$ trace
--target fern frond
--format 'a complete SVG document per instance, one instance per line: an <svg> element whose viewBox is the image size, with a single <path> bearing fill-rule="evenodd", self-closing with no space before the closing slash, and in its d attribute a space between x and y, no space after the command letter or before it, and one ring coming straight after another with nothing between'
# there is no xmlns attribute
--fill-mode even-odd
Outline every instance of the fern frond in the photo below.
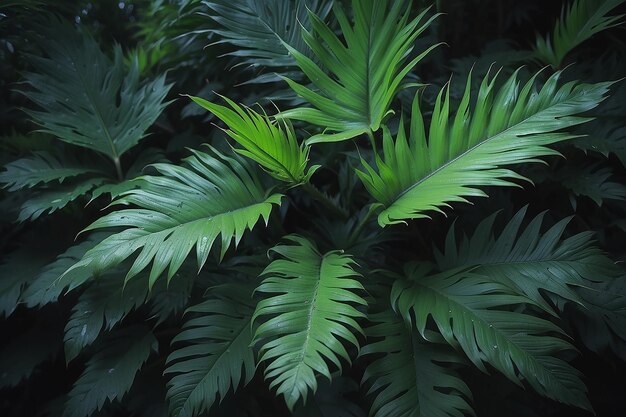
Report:
<svg viewBox="0 0 626 417"><path fill-rule="evenodd" d="M513 382L521 386L524 381L540 394L563 403L590 410L585 387L580 378L580 373L559 357L562 352L575 349L569 342L558 336L565 334L556 324L518 309L513 310L511 306L522 306L528 302L527 298L516 294L505 286L482 274L456 270L427 276L415 265L407 267L406 275L409 279L397 279L393 286L391 297L393 307L426 338L426 323L432 318L446 342L461 349L478 369L487 372L486 362L497 369Z"/></svg>
<svg viewBox="0 0 626 417"><path fill-rule="evenodd" d="M104 406L109 401L120 400L131 388L136 374L141 368L153 351L157 351L158 343L153 334L142 327L138 326L128 328L111 335L101 349L88 361L85 369L70 391L63 417L87 417Z"/></svg>
<svg viewBox="0 0 626 417"><path fill-rule="evenodd" d="M0 175L0 181L9 192L27 188L31 188L41 183L47 183L55 181L62 183L67 178L81 176L88 174L108 175L95 163L87 164L77 160L69 154L65 153L61 156L53 154L49 152L42 151L33 153L31 156L16 160L4 166L5 170Z"/></svg>
<svg viewBox="0 0 626 417"><path fill-rule="evenodd" d="M28 109L27 113L41 126L41 131L49 133L65 142L99 152L107 156L118 166L121 155L137 144L165 107L164 99L169 90L163 75L152 81L140 83L138 65L132 65L129 71L124 67L121 47L116 46L113 62L102 52L97 42L83 30L78 32L67 22L51 21L44 30L40 45L48 57L31 56L30 60L35 72L25 73L25 81L30 88L20 90L41 110Z"/></svg>
<svg viewBox="0 0 626 417"><path fill-rule="evenodd" d="M244 109L226 97L222 97L230 106L233 110L197 97L189 97L196 103L209 111L226 123L229 129L225 131L232 139L244 148L235 151L253 160L263 167L273 178L296 185L307 181L319 166L313 166L306 172L310 148L304 145L299 145L292 125L288 121L281 124L273 123L266 115L262 115L249 108Z"/></svg>
<svg viewBox="0 0 626 417"><path fill-rule="evenodd" d="M22 204L17 221L33 221L45 214L51 214L63 208L73 201L85 196L92 190L100 185L104 182L104 178L95 177L68 183L48 189L44 188L37 191Z"/></svg>
<svg viewBox="0 0 626 417"><path fill-rule="evenodd" d="M221 235L221 246L220 257L224 256L233 239L237 245L247 229L252 229L261 217L267 222L273 205L280 205L281 195L275 194L268 196L253 171L243 160L224 156L213 149L210 154L194 150L192 156L185 159L187 167L162 163L152 165L161 175L157 176L144 176L137 179L139 188L127 191L114 201L113 205L135 205L139 207L115 211L97 220L84 230L90 230L117 227L126 227L122 231L111 236L86 253L82 260L70 269L88 267L95 273L109 269L119 264L141 248L140 252L126 275L126 282L152 263L149 279L150 288L167 267L168 282L176 272L195 246L199 270L203 266L215 241Z"/></svg>
<svg viewBox="0 0 626 417"><path fill-rule="evenodd" d="M584 232L564 239L563 235L571 217L561 220L545 232L541 233L545 212L533 218L525 228L521 228L527 210L525 206L515 214L499 235L494 236L494 228L495 214L482 221L476 228L472 237L464 236L457 246L454 226L447 235L444 252L435 250L434 256L439 270L446 271L461 268L473 268L474 272L508 288L515 293L524 296L550 314L555 314L554 310L542 294L544 290L570 301L583 305L583 301L576 291L576 287L584 287L593 282L611 281L619 272L615 265L594 243L592 239L593 232Z"/></svg>
<svg viewBox="0 0 626 417"><path fill-rule="evenodd" d="M411 331L402 320L391 311L386 311L370 316L373 325L365 329L368 340L376 340L363 347L361 355L379 354L383 356L374 360L366 369L362 381L369 386L368 394L376 394L369 415L375 417L461 417L465 415L475 415L468 401L472 395L467 385L453 369L441 365L463 363L463 358L453 350L443 345L431 342L432 336L427 340L417 333Z"/></svg>
<svg viewBox="0 0 626 417"><path fill-rule="evenodd" d="M625 1L623 0L574 0L567 8L563 7L561 17L556 23L552 34L545 37L537 35L535 50L536 56L544 63L549 64L554 68L559 68L564 58L570 51L596 34L620 24L620 19L625 15L608 16L609 12Z"/></svg>
<svg viewBox="0 0 626 417"><path fill-rule="evenodd" d="M103 275L93 282L80 296L65 327L64 343L65 357L67 364L71 361L87 346L92 344L103 330L110 330L133 310L139 308L145 301L147 294L147 289L145 284L142 280L136 279L124 286L123 273L117 271Z"/></svg>
<svg viewBox="0 0 626 417"><path fill-rule="evenodd" d="M281 0L251 0L243 2L234 2L226 0L202 1L211 11L208 15L220 25L221 29L209 29L221 38L217 43L228 43L234 46L235 50L227 54L236 57L241 64L253 66L262 66L282 71L287 67L292 67L297 64L284 45L285 43L306 54L306 45L303 41L301 35L303 28L310 28L310 22L307 10L311 10L323 18L327 15L330 8L327 2L322 0L307 1L303 0L285 1Z"/></svg>
<svg viewBox="0 0 626 417"><path fill-rule="evenodd" d="M305 404L309 391L315 392L317 385L316 374L321 374L330 379L331 373L327 359L341 370L341 358L349 362L351 357L341 341L346 341L358 348L359 342L353 332L363 333L357 319L365 316L357 307L366 306L366 301L354 292L364 288L355 278L360 275L353 270L354 260L338 251L332 251L322 255L310 240L294 235L284 238L294 244L276 246L271 250L283 257L273 261L261 274L266 277L256 291L273 295L260 301L257 305L253 318L255 322L262 318L266 319L258 327L254 335L254 343L260 343L259 362L267 362L264 378L271 380L270 388L276 387L278 395L283 395L290 410L301 399Z"/></svg>
<svg viewBox="0 0 626 417"><path fill-rule="evenodd" d="M515 72L499 90L494 89L497 76L490 79L489 75L482 80L474 110L470 110L471 74L468 79L463 97L453 121L449 122L450 102L447 88L442 89L438 95L427 139L417 94L413 104L409 136L402 125L394 142L385 128L383 138L384 158L376 157L377 172L366 161L362 161L365 169L357 173L370 193L384 208L377 218L381 226L402 222L406 219L429 218L427 212L431 210L441 211L452 202L467 202L467 197L486 195L478 186L516 186L513 181L525 178L505 166L539 161L538 157L559 154L546 146L574 137L558 130L580 124L589 119L573 116L594 108L602 101L611 83L589 85L570 82L558 87L559 72L552 75L539 92L534 89L535 75L521 89Z"/></svg>
<svg viewBox="0 0 626 417"><path fill-rule="evenodd" d="M168 392L167 396L170 406L170 414L175 417L196 416L208 411L218 400L222 401L231 389L235 392L240 385L246 385L254 376L256 369L254 355L250 345L252 339L251 328L251 320L254 307L252 300L252 290L249 286L237 284L228 284L210 289L209 298L201 303L189 308L186 313L194 315L185 324L182 330L171 342L176 346L187 344L171 353L167 360L168 366L165 373L173 376L168 383Z"/></svg>
<svg viewBox="0 0 626 417"><path fill-rule="evenodd" d="M310 12L312 31L303 31L304 39L320 62L321 66L292 47L287 47L301 69L317 88L316 92L290 79L285 79L294 91L310 103L315 108L297 108L282 112L277 117L301 120L338 133L316 135L308 140L307 144L346 140L364 133L378 130L383 119L391 112L389 107L395 95L402 87L403 79L416 64L437 45L432 46L414 58L410 58L415 40L428 27L434 17L421 24L428 9L409 21L410 8L404 8L404 1L374 0L353 0L354 23L350 24L346 15L338 2L334 3L334 14L339 22L345 43L317 16Z"/></svg>

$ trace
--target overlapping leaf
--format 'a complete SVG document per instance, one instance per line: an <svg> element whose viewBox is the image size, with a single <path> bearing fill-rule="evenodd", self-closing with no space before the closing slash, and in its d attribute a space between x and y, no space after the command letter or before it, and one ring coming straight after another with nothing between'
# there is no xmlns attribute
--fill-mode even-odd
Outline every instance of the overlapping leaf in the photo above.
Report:
<svg viewBox="0 0 626 417"><path fill-rule="evenodd" d="M365 315L356 308L367 304L356 292L364 287L354 278L359 275L353 270L354 260L336 250L321 255L313 243L302 237L293 235L286 237L293 245L278 245L271 250L283 257L273 261L263 272L264 280L257 291L271 296L258 302L252 321L266 320L258 326L254 336L255 343L260 343L260 362L266 362L265 377L270 381L270 387L276 387L278 395L283 395L288 406L291 410L300 399L305 402L310 391L315 391L317 387L316 373L331 378L331 371L328 361L341 369L341 359L350 361L350 356L342 341L346 341L358 348L359 343L353 332L363 333L357 319Z"/></svg>
<svg viewBox="0 0 626 417"><path fill-rule="evenodd" d="M138 179L140 188L123 192L113 205L135 205L139 207L117 210L96 221L85 230L119 227L124 227L124 230L111 236L86 253L82 260L72 267L68 272L76 268L89 268L95 273L114 267L141 249L126 277L127 281L152 264L149 279L150 288L166 268L168 280L176 273L195 246L199 270L205 264L215 240L221 235L221 257L225 254L233 239L238 244L246 229L251 229L261 217L267 222L273 205L280 205L281 195L275 194L268 196L253 171L241 159L227 157L214 150L210 154L194 150L193 155L185 159L187 166L179 166L163 163L152 165L162 176L143 176Z"/></svg>
<svg viewBox="0 0 626 417"><path fill-rule="evenodd" d="M168 398L171 416L197 416L209 410L217 401L221 401L231 390L236 391L239 386L247 384L254 375L256 369L254 355L250 345L252 339L251 328L251 320L254 307L252 303L252 288L244 285L227 284L210 290L209 298L201 303L189 308L186 313L195 315L186 322L182 330L172 341L177 346L183 343L187 344L177 349L168 356L166 374L173 375L168 384Z"/></svg>
<svg viewBox="0 0 626 417"><path fill-rule="evenodd" d="M374 360L365 370L364 381L369 387L368 393L376 395L370 413L371 417L460 417L474 414L468 402L472 395L468 387L454 370L444 365L463 363L463 359L449 347L432 342L432 337L427 341L420 335L405 326L400 318L390 311L374 314L371 321L375 324L365 329L368 340L373 340L360 351L362 355L382 354L383 356Z"/></svg>
<svg viewBox="0 0 626 417"><path fill-rule="evenodd" d="M559 357L561 353L575 348L563 338L564 332L553 323L520 310L513 310L511 306L523 306L529 299L516 294L507 287L483 275L462 270L453 270L438 274L425 276L416 266L408 266L406 273L408 280L399 279L394 284L391 296L393 307L425 337L427 322L432 319L447 342L461 349L478 369L487 372L487 363L501 372L510 380L520 385L525 382L541 395L585 409L591 409L580 373Z"/></svg>
<svg viewBox="0 0 626 417"><path fill-rule="evenodd" d="M390 105L396 93L401 89L404 77L435 45L411 59L411 53L416 39L428 26L434 17L422 23L427 12L423 12L413 19L409 19L410 8L405 8L405 1L373 0L353 0L354 23L350 24L348 17L337 1L334 5L334 12L342 31L344 42L317 16L310 12L312 31L303 30L303 38L319 61L321 66L292 47L288 46L290 52L317 90L312 90L290 79L286 80L294 91L310 103L315 108L296 108L279 113L280 117L305 121L337 133L317 135L309 139L308 143L346 140L364 133L378 130L384 118L391 112Z"/></svg>
<svg viewBox="0 0 626 417"><path fill-rule="evenodd" d="M494 236L494 222L497 215L490 216L480 223L471 237L464 236L457 246L454 227L448 233L443 253L436 250L435 257L438 267L442 272L458 268L475 268L474 272L480 274L520 295L524 296L549 313L554 314L554 309L542 294L543 290L582 305L583 301L576 291L576 287L584 287L594 282L603 282L610 281L620 272L615 265L592 241L592 232L584 232L564 239L565 229L571 218L562 219L542 234L541 230L545 212L537 216L523 229L522 225L527 209L523 208L511 219L499 235Z"/></svg>
<svg viewBox="0 0 626 417"><path fill-rule="evenodd" d="M63 417L87 417L103 407L107 402L121 399L130 390L136 375L153 351L157 351L158 343L153 334L142 327L138 326L126 329L110 336L103 348L99 351L88 361L85 369L70 392Z"/></svg>
<svg viewBox="0 0 626 417"><path fill-rule="evenodd" d="M377 172L363 160L364 170L357 172L368 190L384 207L378 218L381 226L402 222L406 219L426 218L431 210L439 211L453 202L467 202L467 197L486 195L478 186L516 186L513 181L525 178L505 166L539 161L538 157L559 154L546 146L573 137L558 130L580 124L589 119L574 116L596 107L603 99L611 83L587 84L567 83L558 87L559 72L549 78L539 91L535 91L535 75L521 89L515 72L498 91L495 86L496 77L485 76L481 84L474 108L470 110L470 76L456 115L449 122L450 102L447 88L442 89L437 99L427 139L426 131L417 96L414 101L408 138L403 126L394 141L386 129L383 136L384 157L376 158Z"/></svg>

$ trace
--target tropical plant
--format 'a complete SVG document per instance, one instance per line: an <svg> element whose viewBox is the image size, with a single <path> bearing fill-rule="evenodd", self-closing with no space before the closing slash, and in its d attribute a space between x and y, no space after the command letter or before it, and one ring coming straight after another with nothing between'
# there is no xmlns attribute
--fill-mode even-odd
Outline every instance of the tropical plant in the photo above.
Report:
<svg viewBox="0 0 626 417"><path fill-rule="evenodd" d="M3 416L309 416L389 417L536 416L607 416L623 407L626 342L625 201L623 63L626 51L619 37L622 0L575 0L565 3L554 27L532 26L533 31L515 31L542 14L540 0L521 6L512 1L469 1L313 0L143 0L134 2L10 2L0 7L1 102L10 108L2 127L0 188L0 313L4 340L0 348L0 411ZM533 50L515 47L535 43Z"/></svg>

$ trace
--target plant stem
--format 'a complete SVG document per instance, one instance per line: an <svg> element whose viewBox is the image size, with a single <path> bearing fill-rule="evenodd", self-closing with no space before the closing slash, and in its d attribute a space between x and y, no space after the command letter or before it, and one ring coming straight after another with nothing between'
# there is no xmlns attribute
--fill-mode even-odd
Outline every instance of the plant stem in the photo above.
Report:
<svg viewBox="0 0 626 417"><path fill-rule="evenodd" d="M123 181L124 177L120 161L119 157L114 157L113 160L115 166L118 179L119 182Z"/></svg>
<svg viewBox="0 0 626 417"><path fill-rule="evenodd" d="M367 130L366 132L369 138L374 153L378 153L377 152L376 142L372 131L371 130Z"/></svg>
<svg viewBox="0 0 626 417"><path fill-rule="evenodd" d="M309 182L305 182L303 185L305 191L315 200L322 204L326 208L333 213L344 220L348 218L348 214L343 210L336 205L327 195L323 193L316 187Z"/></svg>

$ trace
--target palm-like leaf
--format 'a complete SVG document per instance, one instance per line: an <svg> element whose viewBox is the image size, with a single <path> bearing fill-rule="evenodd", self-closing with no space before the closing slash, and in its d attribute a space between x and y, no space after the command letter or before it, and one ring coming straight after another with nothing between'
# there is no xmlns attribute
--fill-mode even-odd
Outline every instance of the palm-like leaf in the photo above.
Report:
<svg viewBox="0 0 626 417"><path fill-rule="evenodd" d="M364 160L365 171L357 171L367 189L384 207L378 218L381 226L401 222L405 219L426 218L429 210L438 210L452 202L467 202L466 197L486 195L478 186L515 186L513 179L525 179L520 175L502 166L538 161L538 157L559 153L545 146L573 137L557 130L583 123L589 119L573 116L593 108L602 101L610 83L576 85L573 81L558 88L557 84L560 72L551 76L539 92L534 89L535 75L520 90L516 72L496 93L495 86L496 77L486 76L482 81L474 110L470 111L470 77L454 120L449 124L450 101L447 88L442 89L437 99L427 140L417 95L413 105L408 141L404 128L400 128L395 143L387 130L383 136L384 159L377 157L378 173Z"/></svg>
<svg viewBox="0 0 626 417"><path fill-rule="evenodd" d="M31 188L41 183L47 183L55 181L62 183L67 178L82 176L88 174L108 175L97 164L78 161L71 157L71 154L63 154L63 156L57 156L48 152L43 151L37 152L30 156L17 160L5 165L5 171L0 174L0 182L10 191L14 191L25 188Z"/></svg>
<svg viewBox="0 0 626 417"><path fill-rule="evenodd" d="M96 273L117 265L141 248L141 251L126 276L127 281L153 262L148 283L151 287L168 265L168 280L176 273L195 245L199 270L203 266L215 241L221 234L221 256L223 257L233 238L238 245L246 229L251 229L261 217L267 222L273 205L280 205L281 195L277 194L267 196L255 174L242 159L226 157L213 149L213 155L197 151L185 160L188 167L178 166L162 163L152 165L162 176L141 176L138 181L140 187L123 193L113 204L136 205L140 207L115 211L95 221L86 230L116 227L127 227L123 231L108 238L86 253L82 260L70 269L87 267Z"/></svg>
<svg viewBox="0 0 626 417"><path fill-rule="evenodd" d="M225 132L244 149L236 149L237 152L252 159L259 164L275 178L295 185L307 181L319 166L313 166L306 172L310 147L298 144L293 128L289 122L282 124L272 123L266 115L259 114L248 108L244 109L232 101L225 97L224 98L233 110L227 108L196 97L190 97L194 102L211 112L227 124L230 129Z"/></svg>
<svg viewBox="0 0 626 417"><path fill-rule="evenodd" d="M570 51L596 34L620 24L619 20L625 15L611 16L606 15L613 9L625 1L623 0L574 0L567 8L563 8L560 20L556 22L552 35L547 35L545 39L541 35L537 35L535 50L536 57L555 68L559 68L564 58Z"/></svg>
<svg viewBox="0 0 626 417"><path fill-rule="evenodd" d="M618 272L616 265L593 244L591 232L584 232L565 239L563 236L565 229L571 218L567 218L557 223L543 234L541 230L544 214L537 215L523 230L521 226L527 209L523 208L510 221L498 236L494 237L493 230L495 215L490 216L479 224L471 237L463 236L461 243L457 246L454 228L449 229L444 252L435 251L435 259L441 272L458 268L475 268L475 272L509 288L516 293L527 297L547 312L554 315L554 311L541 292L546 290L567 300L582 304L582 300L576 292L574 287L582 287L598 281L610 281Z"/></svg>
<svg viewBox="0 0 626 417"><path fill-rule="evenodd" d="M243 285L228 284L211 290L209 299L188 309L187 313L195 314L185 324L181 332L173 340L174 344L186 343L188 345L175 350L168 358L168 367L164 373L174 375L169 383L168 398L171 416L195 416L209 410L218 399L223 400L230 390L236 391L240 384L247 384L254 376L256 367L253 352L250 345L252 339L251 328L251 319L254 308L252 301L252 289Z"/></svg>
<svg viewBox="0 0 626 417"><path fill-rule="evenodd" d="M389 107L405 76L435 45L410 60L410 55L415 40L428 26L434 17L420 25L427 11L423 12L413 20L409 20L410 8L404 8L404 1L374 0L353 0L354 24L350 25L344 10L335 2L334 12L341 27L345 45L320 18L311 13L313 33L303 31L304 39L320 62L329 71L329 75L313 61L293 48L287 47L302 70L319 91L315 92L292 80L287 79L289 86L316 108L298 108L281 112L280 117L301 120L339 133L318 135L309 139L308 143L345 140L364 133L378 130L384 117L390 113Z"/></svg>
<svg viewBox="0 0 626 417"><path fill-rule="evenodd" d="M373 417L458 417L475 414L466 400L472 398L470 390L453 369L440 365L462 363L463 359L451 349L440 344L433 344L431 336L427 342L420 335L406 327L405 323L390 310L371 316L371 322L376 323L365 330L368 340L377 340L363 347L361 354L382 354L385 355L373 361L367 368L364 375L364 382L370 386L369 393L377 394L369 414Z"/></svg>
<svg viewBox="0 0 626 417"><path fill-rule="evenodd" d="M146 361L152 352L157 350L158 343L153 334L142 327L132 327L112 335L102 349L95 354L88 362L84 371L70 392L63 417L88 417L96 411L101 409L107 401L121 400L125 393L131 388L136 374Z"/></svg>
<svg viewBox="0 0 626 417"><path fill-rule="evenodd" d="M391 297L394 308L426 338L427 323L431 317L444 338L453 346L461 348L476 367L487 373L485 363L489 363L512 381L520 385L525 381L540 394L564 403L587 409L591 408L586 396L586 389L575 369L557 356L562 352L575 349L570 343L557 336L563 334L562 330L551 322L523 312L513 311L511 307L527 303L527 298L516 294L507 287L482 275L457 270L426 276L416 267L408 266L407 271L408 280L399 279L394 284Z"/></svg>
<svg viewBox="0 0 626 417"><path fill-rule="evenodd" d="M264 66L278 69L282 71L286 67L292 67L297 64L284 45L286 43L299 51L307 51L301 35L301 27L310 28L310 22L307 9L311 10L323 17L329 12L328 3L322 0L307 1L303 0L286 1L280 0L247 0L235 2L226 0L203 1L211 10L210 16L223 28L210 30L221 37L220 43L229 43L237 49L228 54L237 57L240 63L255 66Z"/></svg>
<svg viewBox="0 0 626 417"><path fill-rule="evenodd" d="M322 255L312 242L299 236L287 236L294 245L278 245L271 250L285 258L273 261L262 273L266 277L257 290L262 293L275 295L260 301L256 308L253 321L268 317L256 330L254 340L261 343L259 360L268 362L265 374L266 379L271 379L271 387L277 387L278 394L284 395L288 407L292 409L299 399L306 401L309 390L315 391L317 386L316 373L320 373L330 379L331 373L327 360L341 368L341 358L350 361L350 357L342 342L343 339L358 348L359 343L352 331L363 332L355 319L365 316L356 307L366 305L366 301L354 292L364 288L353 278L359 275L353 270L354 261L348 256L334 250Z"/></svg>
<svg viewBox="0 0 626 417"><path fill-rule="evenodd" d="M42 110L26 110L41 127L42 131L47 132L68 143L94 150L110 157L118 169L120 180L122 175L119 165L120 156L138 143L166 105L163 101L170 87L165 85L165 76L140 85L138 64L131 65L130 71L124 68L121 47L116 47L113 63L101 50L97 42L85 32L77 33L69 23L51 22L43 33L51 36L41 38L41 45L49 57L30 57L35 71L25 74L25 79L30 88L21 91Z"/></svg>

